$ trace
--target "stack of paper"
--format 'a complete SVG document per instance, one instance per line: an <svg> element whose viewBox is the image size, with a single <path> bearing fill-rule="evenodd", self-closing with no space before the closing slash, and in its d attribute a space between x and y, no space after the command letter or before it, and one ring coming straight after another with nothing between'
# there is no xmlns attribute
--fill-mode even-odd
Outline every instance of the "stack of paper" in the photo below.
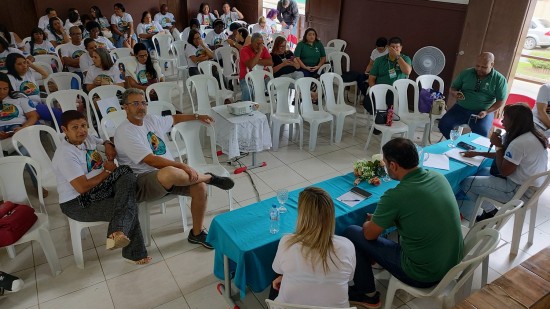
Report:
<svg viewBox="0 0 550 309"><path fill-rule="evenodd" d="M456 148L454 148L444 153L447 156L452 159L463 163L469 165L473 166L477 166L481 165L482 161L484 160L484 157L480 156L478 156L470 158L462 156L461 152L465 152L464 150Z"/></svg>
<svg viewBox="0 0 550 309"><path fill-rule="evenodd" d="M423 166L425 167L438 168L436 169L448 170L450 169L449 162L449 157L443 154L424 153L424 159Z"/></svg>
<svg viewBox="0 0 550 309"><path fill-rule="evenodd" d="M473 140L472 139L472 143L476 143L474 144L480 145L484 147L489 148L491 143L489 139L485 137L479 137Z"/></svg>

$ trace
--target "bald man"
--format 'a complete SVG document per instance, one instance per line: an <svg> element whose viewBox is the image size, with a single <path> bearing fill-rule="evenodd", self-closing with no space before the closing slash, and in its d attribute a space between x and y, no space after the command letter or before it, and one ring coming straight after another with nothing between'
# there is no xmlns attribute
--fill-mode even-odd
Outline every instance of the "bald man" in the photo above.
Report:
<svg viewBox="0 0 550 309"><path fill-rule="evenodd" d="M468 124L473 132L483 136L487 136L492 125L494 116L494 112L504 105L507 94L507 82L505 77L500 73L494 69L494 55L489 52L483 52L478 56L475 67L464 70L459 75L452 83L450 91L450 96L456 98L457 102L442 118L439 123L440 132L449 140L449 131L462 124Z"/></svg>

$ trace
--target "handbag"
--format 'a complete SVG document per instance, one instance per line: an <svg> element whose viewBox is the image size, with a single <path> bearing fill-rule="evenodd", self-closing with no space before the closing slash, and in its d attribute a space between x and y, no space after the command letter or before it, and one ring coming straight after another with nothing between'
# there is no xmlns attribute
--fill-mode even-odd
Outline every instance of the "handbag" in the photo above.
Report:
<svg viewBox="0 0 550 309"><path fill-rule="evenodd" d="M385 124L387 123L388 111L386 110L377 110L375 116L375 124ZM399 121L400 119L400 118L395 112L393 115L393 121Z"/></svg>
<svg viewBox="0 0 550 309"><path fill-rule="evenodd" d="M29 206L15 203L7 201L0 205L0 247L8 246L13 244L19 240L34 224L38 219L33 208Z"/></svg>

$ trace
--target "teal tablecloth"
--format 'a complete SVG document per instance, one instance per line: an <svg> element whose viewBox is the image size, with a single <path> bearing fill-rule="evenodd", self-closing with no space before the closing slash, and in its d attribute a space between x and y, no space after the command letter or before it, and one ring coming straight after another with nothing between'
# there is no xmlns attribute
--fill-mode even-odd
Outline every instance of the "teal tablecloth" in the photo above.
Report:
<svg viewBox="0 0 550 309"><path fill-rule="evenodd" d="M272 264L280 238L285 234L294 232L297 215L297 202L298 196L302 189L298 189L289 193L289 197L286 207L289 211L281 216L280 232L276 234L269 234L269 211L272 204L277 204L276 196L230 212L218 215L212 221L209 232L208 239L215 249L214 273L217 278L224 279L223 256L226 255L231 261L231 270L234 274L234 283L241 291L241 298L245 297L246 285L254 292L263 291L271 282L274 278L275 274L272 269ZM397 181L383 182L380 186L376 187L363 182L358 186L372 193L371 197L351 208L335 199L348 191L353 186L354 176L352 172L346 175L333 178L313 185L328 191L334 200L336 213L336 234L341 234L346 227L353 224L360 225L364 222L367 213L373 213L382 194L387 190L396 187ZM444 175L451 185L456 194L459 190L459 184L463 179L476 173L479 168L450 160L450 171L436 170ZM426 147L424 152L433 153L443 153L449 149L447 140L437 144ZM479 136L473 134L462 136L459 141L470 142ZM490 165L489 159L484 161L484 166ZM484 147L475 145L479 150Z"/></svg>

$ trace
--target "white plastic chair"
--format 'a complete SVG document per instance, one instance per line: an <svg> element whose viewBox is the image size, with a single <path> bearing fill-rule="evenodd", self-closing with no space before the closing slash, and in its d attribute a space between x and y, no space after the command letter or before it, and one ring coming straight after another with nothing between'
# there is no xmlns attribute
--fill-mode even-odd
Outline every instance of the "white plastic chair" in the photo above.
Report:
<svg viewBox="0 0 550 309"><path fill-rule="evenodd" d="M193 109L193 113L205 114L210 115L211 111L210 98L210 94L217 98L217 87L211 87L217 82L214 77L206 75L200 74L191 77L187 79L186 84L188 92L190 96ZM217 101L216 106L221 105L221 102ZM195 103L194 96L196 96L196 101Z"/></svg>
<svg viewBox="0 0 550 309"><path fill-rule="evenodd" d="M338 51L343 52L344 52L347 46L347 42L345 40L337 39L333 39L329 41L328 41L326 45L326 47L332 47L337 49Z"/></svg>
<svg viewBox="0 0 550 309"><path fill-rule="evenodd" d="M324 47L326 56L328 59L328 56L336 52L340 52L341 51L334 47Z"/></svg>
<svg viewBox="0 0 550 309"><path fill-rule="evenodd" d="M29 36L30 37L26 37L22 39L21 43L24 47L25 44L30 42L31 41L31 37Z"/></svg>
<svg viewBox="0 0 550 309"><path fill-rule="evenodd" d="M300 113L304 121L308 122L310 124L309 151L314 151L316 146L319 124L326 122L330 122L330 146L333 142L334 123L332 115L323 109L322 84L317 80L310 77L304 77L296 81L296 101L299 102L299 107ZM311 97L311 93L310 89L312 84L317 85L318 101L319 110L317 111L313 109L313 105Z"/></svg>
<svg viewBox="0 0 550 309"><path fill-rule="evenodd" d="M162 67L165 68L166 63L170 63L172 69L172 73L175 74L175 69L177 65L177 60L175 55L171 54L172 48L173 39L172 35L168 34L159 33L154 35L152 39L155 50L157 54L157 58Z"/></svg>
<svg viewBox="0 0 550 309"><path fill-rule="evenodd" d="M266 90L266 86L265 79L266 77L270 80L274 78L271 72L263 70L252 70L246 74L245 79L248 86L250 90L251 94L252 101L256 103L262 104L267 104L268 102L267 98L265 94Z"/></svg>
<svg viewBox="0 0 550 309"><path fill-rule="evenodd" d="M16 255L15 246L24 243L31 241L35 241L39 242L49 264L52 275L56 276L62 272L62 270L54 244L49 231L49 220L44 201L42 190L42 176L40 164L31 158L24 156L11 156L9 157L0 158L0 194L4 200L20 204L24 204L34 208L36 212L37 220L29 230L17 241L13 244L7 247L8 255L13 259ZM24 183L24 171L26 165L30 165L34 170L37 176L37 183L38 207L33 206Z"/></svg>
<svg viewBox="0 0 550 309"><path fill-rule="evenodd" d="M236 86L239 80L239 68L238 64L239 60L239 52L236 48L228 46L223 46L216 49L215 52L215 60L223 62L223 75L225 80L229 85L230 81L233 85L233 89L236 89Z"/></svg>
<svg viewBox="0 0 550 309"><path fill-rule="evenodd" d="M133 52L133 50L132 48L128 48L122 47L124 48L115 48L110 51L109 52L111 56L115 61L123 57L125 57L132 56Z"/></svg>
<svg viewBox="0 0 550 309"><path fill-rule="evenodd" d="M172 33L173 39L174 37L174 42L177 41L181 41L182 39L181 40L181 35L180 31L176 28L173 28Z"/></svg>
<svg viewBox="0 0 550 309"><path fill-rule="evenodd" d="M354 115L353 127L353 131L352 135L355 136L357 115L356 108L348 105L345 103L344 92L344 83L340 75L333 73L326 73L320 76L320 79L323 86L323 92L326 104L326 111L333 115L334 120L336 124L335 127L335 143L338 145L341 141L345 119L345 116ZM334 89L336 85L337 90Z"/></svg>
<svg viewBox="0 0 550 309"><path fill-rule="evenodd" d="M272 123L272 149L277 152L279 143L280 133L283 125L289 124L289 139L292 140L293 136L293 128L295 123L299 125L300 150L303 146L303 120L299 113L295 110L291 113L290 108L289 99L291 88L295 88L295 80L288 77L279 77L273 79L268 82L268 88L271 104L271 115L270 119Z"/></svg>
<svg viewBox="0 0 550 309"><path fill-rule="evenodd" d="M47 95L51 94L48 84L51 81L57 85L57 91L64 90L68 90L72 89L72 80L75 79L78 81L78 89L82 89L82 81L79 75L71 72L59 72L49 75L44 81L45 88Z"/></svg>
<svg viewBox="0 0 550 309"><path fill-rule="evenodd" d="M500 231L502 227L506 224L510 217L515 214L523 208L524 202L520 200L512 200L507 203L501 206L496 214L493 218L486 219L476 223L468 231L466 236L465 234L465 239L477 234L481 230L487 228L491 228ZM488 271L489 259L489 255L482 261L482 270L481 285L482 287L487 284Z"/></svg>
<svg viewBox="0 0 550 309"><path fill-rule="evenodd" d="M218 75L218 81L216 85L218 88L218 95L220 97L215 99L224 102L227 98L234 102L234 92L225 88L224 78L221 66L217 62L213 61L203 61L198 64L198 68L201 74L209 75L215 77L213 74L213 67L215 67Z"/></svg>
<svg viewBox="0 0 550 309"><path fill-rule="evenodd" d="M449 270L447 273L435 287L429 288L416 288L403 283L392 276L390 279L387 291L384 309L392 309L392 304L396 291L401 289L416 297L428 297L440 299L443 303L443 308L452 308L455 303L455 295L460 293L462 289L470 290L472 286L468 286L467 282L471 283L470 280L475 270L488 255L493 252L500 240L500 236L499 232L491 228L487 228L465 239L464 246L464 257L461 262Z"/></svg>
<svg viewBox="0 0 550 309"><path fill-rule="evenodd" d="M388 91L393 92L393 107L395 112L399 111L398 102L398 95L396 90L393 86L384 84L378 84L369 88L367 95L369 95L371 100L373 115L370 116L370 128L368 138L364 149L367 150L375 128L382 132L382 138L380 144L380 153L382 153L382 148L385 143L389 141L394 134L400 134L405 137L409 130L408 125L401 121L393 121L392 126L387 126L384 124L375 124L376 110L387 110L386 97Z"/></svg>
<svg viewBox="0 0 550 309"><path fill-rule="evenodd" d="M71 238L71 242L76 266L81 269L84 269L84 264L85 264L84 260L82 244L82 229L101 225L109 223L105 221L83 222L77 221L68 217L69 226L70 230Z"/></svg>
<svg viewBox="0 0 550 309"><path fill-rule="evenodd" d="M145 93L146 93L147 101L151 101L151 97L150 93L153 89L157 95L158 100L172 103L172 95L175 90L178 96L179 107L182 113L184 111L183 100L183 88L179 86L177 82L159 82L150 85L147 87Z"/></svg>
<svg viewBox="0 0 550 309"><path fill-rule="evenodd" d="M434 87L434 82L437 81L439 85L439 87L438 91L442 93L444 93L445 89L445 85L443 79L436 75L431 75L427 74L425 75L421 75L417 77L416 81L418 85L419 89L433 89ZM429 130L431 131L434 126L435 121L436 121L442 118L446 112L444 109L440 115L431 115L430 127Z"/></svg>
<svg viewBox="0 0 550 309"><path fill-rule="evenodd" d="M101 133L102 138L109 139L113 137L115 133L116 129L127 117L126 110L121 110L119 111L114 111L109 113L101 119L99 129Z"/></svg>
<svg viewBox="0 0 550 309"><path fill-rule="evenodd" d="M41 62L36 62L35 60L34 65L39 67L43 69L47 73L46 75L48 76L54 73L53 72L51 65L46 64ZM43 79L41 74L31 69L31 73L32 72L38 86L44 86L44 79Z"/></svg>
<svg viewBox="0 0 550 309"><path fill-rule="evenodd" d="M54 117L52 108L54 107L54 99L58 103L63 113L64 111L71 110L77 110L77 97L81 97L84 102L86 110L88 124L93 131L92 125L93 123L92 118L92 114L97 123L99 123L96 109L92 107L89 99L86 93L81 90L60 90L53 93L49 94L46 99L46 103L53 119ZM54 122L55 127L58 133L62 133L61 129L57 123L58 122ZM93 132L97 135L97 132Z"/></svg>
<svg viewBox="0 0 550 309"><path fill-rule="evenodd" d="M419 91L417 83L409 79L402 79L394 81L393 85L397 91L398 95L399 108L396 112L400 117L402 122L408 125L409 129L408 136L409 140L414 140L414 135L417 127L424 128L422 143L423 146L427 145L430 131L430 119L429 114L419 112L418 108L419 96ZM408 91L412 86L413 96L413 104L414 108L413 113L409 111Z"/></svg>
<svg viewBox="0 0 550 309"><path fill-rule="evenodd" d="M95 94L96 95L101 99L105 99L113 97L117 97L116 96L118 92L124 93L126 89L123 87L116 85L104 85L96 87L88 92L88 97L91 102Z"/></svg>
<svg viewBox="0 0 550 309"><path fill-rule="evenodd" d="M45 55L38 55L34 56L35 60L35 64L38 63L44 64L49 67L52 73L58 72L62 72L63 66L61 59L58 55L47 54L43 54ZM57 70L54 72L54 68Z"/></svg>
<svg viewBox="0 0 550 309"><path fill-rule="evenodd" d="M229 172L219 163L216 148L216 137L214 127L211 125L203 123L200 121L189 121L179 123L173 126L171 133L171 137L174 139L178 153L187 148L187 164L194 169L201 173L211 172L211 173L225 177L230 177ZM201 128L205 127L207 135L210 139L210 151L211 163L207 163L203 150ZM229 205L229 211L233 210L232 195L232 190L227 190ZM208 191L211 192L212 186L208 186ZM179 142L183 140L183 144Z"/></svg>
<svg viewBox="0 0 550 309"><path fill-rule="evenodd" d="M550 183L550 170L532 176L525 181L515 193L511 200L523 200L525 203L521 211L517 212L515 216L510 254L517 255L519 248L519 244L521 237L526 211L531 208L528 235L528 245L532 244L533 242L535 226L539 197L546 189ZM475 224L476 215L483 203L488 202L499 208L503 207L503 203L494 200L480 195L476 202L474 209L470 218L470 228ZM544 178L542 185L539 187L533 187L535 181L540 178ZM524 194L529 191L531 197L529 198Z"/></svg>
<svg viewBox="0 0 550 309"><path fill-rule="evenodd" d="M178 73L177 78L178 82L180 79L180 74L182 82L183 80L183 85L185 85L185 81L189 76L189 70L187 58L185 53L185 49L187 44L187 39L183 40L177 40L172 43L172 49L177 61L176 64Z"/></svg>
<svg viewBox="0 0 550 309"><path fill-rule="evenodd" d="M331 67L330 63L325 63L318 69L317 73L320 75L324 74L325 73L332 72L332 65Z"/></svg>
<svg viewBox="0 0 550 309"><path fill-rule="evenodd" d="M341 75L345 72L350 72L350 59L349 55L343 52L336 51L327 56L327 61L331 64L332 72ZM353 95L354 101L354 106L356 106L358 101L358 97L357 92L358 86L357 81L353 81L349 82L343 82L344 87L353 87L354 89ZM344 64L342 60L344 57L346 66L347 67L343 67ZM351 89L347 91L351 91Z"/></svg>
<svg viewBox="0 0 550 309"><path fill-rule="evenodd" d="M268 305L268 309L338 309L338 308L332 307L325 307L306 305L301 305L291 304L274 301L269 299L265 299L266 304ZM347 308L340 308L341 309L357 309L357 307L349 307Z"/></svg>
<svg viewBox="0 0 550 309"><path fill-rule="evenodd" d="M176 110L172 103L169 102L156 100L157 101L149 101L149 104L147 109L147 113L153 115L162 116L163 111L170 111L170 114L174 115L176 114Z"/></svg>

